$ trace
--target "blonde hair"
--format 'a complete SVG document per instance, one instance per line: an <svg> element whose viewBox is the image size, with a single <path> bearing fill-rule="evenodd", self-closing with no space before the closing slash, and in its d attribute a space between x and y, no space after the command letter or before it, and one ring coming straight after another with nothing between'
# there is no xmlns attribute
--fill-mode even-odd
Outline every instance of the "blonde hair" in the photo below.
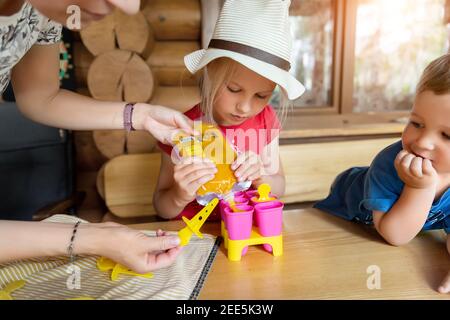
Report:
<svg viewBox="0 0 450 320"><path fill-rule="evenodd" d="M211 61L208 65L203 68L203 73L200 79L201 95L201 110L205 116L206 120L211 123L214 123L213 114L213 107L216 99L220 93L219 91L223 84L230 81L236 71L238 63L232 59L223 57ZM286 117L291 104L284 89L280 89L281 93L278 106L275 106L280 122L283 123Z"/></svg>
<svg viewBox="0 0 450 320"><path fill-rule="evenodd" d="M416 90L416 95L424 92L425 91L431 91L437 95L446 94L450 94L450 54L446 54L436 59L429 64L425 69L422 75Z"/></svg>

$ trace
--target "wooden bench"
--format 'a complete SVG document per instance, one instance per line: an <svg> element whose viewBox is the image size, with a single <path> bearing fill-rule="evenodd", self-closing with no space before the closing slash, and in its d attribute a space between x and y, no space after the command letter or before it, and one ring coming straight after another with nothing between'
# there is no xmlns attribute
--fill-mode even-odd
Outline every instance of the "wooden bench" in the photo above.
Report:
<svg viewBox="0 0 450 320"><path fill-rule="evenodd" d="M280 145L280 153L286 177L286 193L282 199L286 203L306 202L319 200L327 195L330 186L337 174L352 166L360 166L369 165L376 154L385 147L399 139L399 137L393 138L367 139L350 141L318 142L311 143ZM113 158L106 163L104 171L104 193L106 205L113 214L119 217L134 217L154 215L155 211L152 204L153 194L159 174L160 162L160 153L155 153L144 154L124 155Z"/></svg>

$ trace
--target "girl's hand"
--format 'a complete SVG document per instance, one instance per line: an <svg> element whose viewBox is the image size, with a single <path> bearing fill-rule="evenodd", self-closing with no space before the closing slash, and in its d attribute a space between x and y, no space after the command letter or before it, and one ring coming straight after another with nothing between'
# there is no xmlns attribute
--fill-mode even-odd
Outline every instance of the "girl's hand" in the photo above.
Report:
<svg viewBox="0 0 450 320"><path fill-rule="evenodd" d="M408 152L402 149L397 156L394 163L395 167L400 178L406 185L412 188L421 189L436 187L438 182L438 177L437 173L429 159L424 159Z"/></svg>
<svg viewBox="0 0 450 320"><path fill-rule="evenodd" d="M197 190L205 183L213 179L217 171L215 164L207 158L203 159L193 157L191 158L184 158L181 163L174 166L174 183L176 198L176 200L182 207L195 199Z"/></svg>
<svg viewBox="0 0 450 320"><path fill-rule="evenodd" d="M449 293L450 291L450 272L449 272L437 290L441 293Z"/></svg>
<svg viewBox="0 0 450 320"><path fill-rule="evenodd" d="M231 168L235 173L235 175L239 182L244 181L251 181L256 180L262 176L263 165L261 160L257 154L251 151L247 151L247 152L240 154L234 162L232 163Z"/></svg>
<svg viewBox="0 0 450 320"><path fill-rule="evenodd" d="M102 250L97 253L125 266L138 273L147 273L151 271L169 266L174 262L181 250L179 236L168 236L159 230L156 237L150 237L141 232L116 223L109 222L101 224L100 228L104 231ZM98 233L98 230L93 231Z"/></svg>
<svg viewBox="0 0 450 320"><path fill-rule="evenodd" d="M193 121L191 120L181 113L175 110L161 106L145 104L136 104L133 113L133 123L136 129L144 129L148 131L158 140L164 144L173 145L173 141L172 140L175 135L181 131L183 131L194 136L195 132L193 126Z"/></svg>

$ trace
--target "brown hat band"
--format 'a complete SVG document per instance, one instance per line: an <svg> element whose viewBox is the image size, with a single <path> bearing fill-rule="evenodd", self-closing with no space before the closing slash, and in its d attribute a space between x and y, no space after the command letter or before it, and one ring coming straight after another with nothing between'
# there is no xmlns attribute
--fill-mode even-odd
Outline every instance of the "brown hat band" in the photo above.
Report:
<svg viewBox="0 0 450 320"><path fill-rule="evenodd" d="M262 50L246 45L230 41L218 39L212 39L209 44L208 48L212 48L228 50L246 55L267 63L271 64L288 72L290 68L290 62L283 59L277 56Z"/></svg>

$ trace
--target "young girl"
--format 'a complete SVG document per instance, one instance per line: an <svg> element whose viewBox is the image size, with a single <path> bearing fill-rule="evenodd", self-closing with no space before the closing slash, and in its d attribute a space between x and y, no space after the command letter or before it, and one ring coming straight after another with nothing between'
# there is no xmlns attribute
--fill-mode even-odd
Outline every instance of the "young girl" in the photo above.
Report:
<svg viewBox="0 0 450 320"><path fill-rule="evenodd" d="M302 84L289 74L291 41L288 20L289 1L275 0L231 0L225 2L220 15L211 41L207 49L194 52L185 57L185 63L190 72L194 73L203 69L202 90L202 102L185 113L191 119L195 120L199 119L217 125L237 151L238 156L231 166L238 181L252 181L253 188L265 182L271 185L273 195L280 196L284 193L285 183L283 171L278 154L274 156L271 151L277 140L280 124L274 111L268 102L276 86L279 86L288 99L294 99L300 96L304 91ZM216 168L214 164L193 159L177 164L173 163L170 156L172 148L166 145L160 144L162 151L162 163L153 203L159 215L164 218L178 218L184 215L190 218L202 208L195 201L197 189L215 176ZM209 219L219 218L217 211Z"/></svg>
<svg viewBox="0 0 450 320"><path fill-rule="evenodd" d="M340 174L336 179L327 198L317 203L315 207L344 218L374 225L379 234L390 244L398 246L408 243L422 230L443 229L449 234L450 230L450 68L450 53L432 62L425 70L418 85L414 104L408 124L403 133L401 141L389 146L377 155L370 167L362 167L352 168ZM439 289L440 292L450 292L450 273ZM450 235L447 236L447 248L450 253Z"/></svg>

